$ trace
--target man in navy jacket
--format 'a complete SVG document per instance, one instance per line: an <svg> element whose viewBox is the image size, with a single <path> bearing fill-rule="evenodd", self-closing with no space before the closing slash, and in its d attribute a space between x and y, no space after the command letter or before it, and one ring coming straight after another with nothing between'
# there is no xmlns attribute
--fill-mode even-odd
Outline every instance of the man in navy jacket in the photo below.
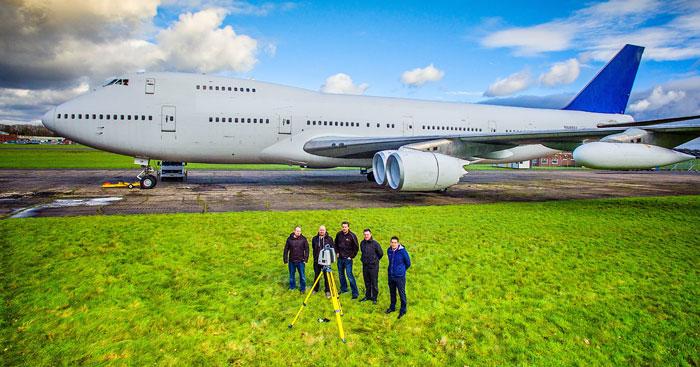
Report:
<svg viewBox="0 0 700 367"><path fill-rule="evenodd" d="M404 246L400 244L397 237L393 236L391 239L391 245L387 250L387 256L389 260L388 273L388 283L390 291L391 301L390 307L384 312L388 314L395 311L396 301L396 292L398 289L401 303L400 311L398 317L400 320L406 313L407 302L405 290L406 277L405 279L406 270L411 266L409 256Z"/></svg>

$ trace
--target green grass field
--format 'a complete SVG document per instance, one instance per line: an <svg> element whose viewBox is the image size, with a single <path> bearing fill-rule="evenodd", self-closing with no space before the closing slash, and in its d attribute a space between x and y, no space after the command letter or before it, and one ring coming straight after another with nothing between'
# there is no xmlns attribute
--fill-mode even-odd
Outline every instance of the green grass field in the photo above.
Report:
<svg viewBox="0 0 700 367"><path fill-rule="evenodd" d="M0 168L21 169L136 169L140 167L135 165L133 157L106 152L79 145L44 145L12 144L0 144ZM191 163L187 165L187 169L301 169L297 166L291 167L287 165L269 164L203 164Z"/></svg>
<svg viewBox="0 0 700 367"><path fill-rule="evenodd" d="M2 317L0 359L2 365L159 365L410 365L414 366L551 365L700 365L700 231L700 196L627 199L331 211L263 212L16 219L0 220L2 259L0 275ZM317 318L333 318L330 303L322 294L313 295L293 330L287 327L303 300L297 291L287 291L287 271L281 260L284 240L297 223L310 238L321 223L337 231L340 221L348 219L356 233L369 226L385 250L390 236L398 235L414 262L407 275L408 313L402 320L383 314L389 302L384 258L381 263L379 305L352 302L347 294L342 296L347 344L340 343L335 323L317 323ZM362 294L361 267L357 261L354 269Z"/></svg>

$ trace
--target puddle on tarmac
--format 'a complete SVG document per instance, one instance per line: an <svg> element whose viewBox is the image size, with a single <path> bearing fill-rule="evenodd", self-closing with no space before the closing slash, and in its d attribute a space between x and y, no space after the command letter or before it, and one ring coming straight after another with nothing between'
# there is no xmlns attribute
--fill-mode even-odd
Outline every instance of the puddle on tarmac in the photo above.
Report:
<svg viewBox="0 0 700 367"><path fill-rule="evenodd" d="M72 207L81 206L102 206L112 204L110 203L122 200L124 199L120 197L107 197L103 198L72 199L58 199L50 203L42 204L36 206L26 210L23 208L16 211L10 218L25 218L32 217L42 210L52 208Z"/></svg>

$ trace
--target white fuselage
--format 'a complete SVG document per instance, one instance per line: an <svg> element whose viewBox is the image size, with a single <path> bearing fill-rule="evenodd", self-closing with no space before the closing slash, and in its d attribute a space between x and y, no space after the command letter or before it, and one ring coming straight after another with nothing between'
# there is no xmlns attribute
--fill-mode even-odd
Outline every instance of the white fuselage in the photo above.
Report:
<svg viewBox="0 0 700 367"><path fill-rule="evenodd" d="M168 73L138 73L123 77L121 84L108 85L58 106L47 113L43 120L47 127L72 140L98 149L136 157L177 161L208 163L269 163L298 164L314 167L350 166L371 167L371 159L346 159L322 157L305 152L302 146L311 139L325 136L376 137L459 135L480 133L592 128L603 122L630 122L632 117L625 115L445 102L438 102L392 98L327 94L258 81L194 74ZM540 145L525 145L512 148L507 159L483 162L514 162L548 155L556 151Z"/></svg>

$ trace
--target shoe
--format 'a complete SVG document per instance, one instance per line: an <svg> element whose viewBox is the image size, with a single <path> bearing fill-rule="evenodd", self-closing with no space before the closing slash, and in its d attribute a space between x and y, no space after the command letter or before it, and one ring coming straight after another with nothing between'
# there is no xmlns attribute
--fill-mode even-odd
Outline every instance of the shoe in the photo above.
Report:
<svg viewBox="0 0 700 367"><path fill-rule="evenodd" d="M338 294L343 294L348 293L348 291L342 291Z"/></svg>
<svg viewBox="0 0 700 367"><path fill-rule="evenodd" d="M386 314L388 314L397 311L394 309L390 308L386 310L385 313Z"/></svg>
<svg viewBox="0 0 700 367"><path fill-rule="evenodd" d="M356 296L355 294L353 297L352 295L352 300L354 300L358 298L357 294Z"/></svg>
<svg viewBox="0 0 700 367"><path fill-rule="evenodd" d="M331 298L331 293L329 292L325 292L327 298Z"/></svg>
<svg viewBox="0 0 700 367"><path fill-rule="evenodd" d="M397 318L397 319L401 319L406 313L404 312L400 312Z"/></svg>
<svg viewBox="0 0 700 367"><path fill-rule="evenodd" d="M317 292L314 290L313 289L312 294L315 294Z"/></svg>
<svg viewBox="0 0 700 367"><path fill-rule="evenodd" d="M303 291L300 291L301 296L302 295L305 294L305 291L301 290Z"/></svg>
<svg viewBox="0 0 700 367"><path fill-rule="evenodd" d="M363 298L358 302L362 302L370 300L369 299L365 297Z"/></svg>
<svg viewBox="0 0 700 367"><path fill-rule="evenodd" d="M377 301L375 300L373 300L373 305L376 305L377 303Z"/></svg>

